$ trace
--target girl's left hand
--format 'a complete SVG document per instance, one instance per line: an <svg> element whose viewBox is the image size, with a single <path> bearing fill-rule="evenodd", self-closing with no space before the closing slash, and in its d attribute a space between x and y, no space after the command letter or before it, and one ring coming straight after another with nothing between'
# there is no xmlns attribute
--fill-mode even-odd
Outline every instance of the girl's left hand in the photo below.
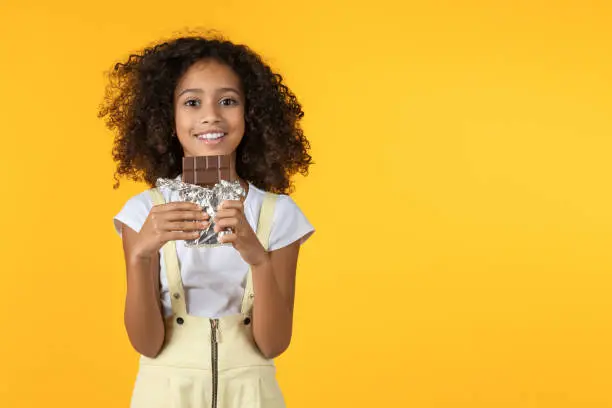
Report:
<svg viewBox="0 0 612 408"><path fill-rule="evenodd" d="M258 265L265 261L266 256L266 252L247 220L244 214L244 207L242 201L236 201L228 200L222 202L217 210L214 231L218 233L229 228L233 231L224 235L220 238L220 243L231 243L236 250L238 250L243 259L251 266Z"/></svg>

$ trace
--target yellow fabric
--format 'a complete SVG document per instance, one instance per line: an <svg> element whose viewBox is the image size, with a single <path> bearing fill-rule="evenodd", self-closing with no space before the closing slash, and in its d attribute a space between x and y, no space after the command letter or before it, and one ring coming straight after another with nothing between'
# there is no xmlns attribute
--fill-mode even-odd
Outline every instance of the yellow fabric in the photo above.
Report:
<svg viewBox="0 0 612 408"><path fill-rule="evenodd" d="M176 252L176 241L169 241L164 245L163 250L165 261L166 271L168 283L168 288L172 299L178 295L181 299L185 299L185 294ZM186 315L186 304L184 301L180 302L171 301L172 313L179 316ZM165 199L159 190L157 188L149 190L154 205L161 205L165 203Z"/></svg>
<svg viewBox="0 0 612 408"><path fill-rule="evenodd" d="M273 217L277 196L273 194L267 193L264 197L257 228L257 234L260 241L266 250L269 248L269 240L272 224ZM245 291L243 297L241 313L250 316L252 307L254 295L252 276L250 269L247 274Z"/></svg>
<svg viewBox="0 0 612 408"><path fill-rule="evenodd" d="M165 342L161 352L156 358L141 357L139 371L132 398L131 408L199 408L203 407L232 408L285 408L284 399L276 381L274 361L264 358L254 342L250 320L253 298L251 270L247 272L247 283L240 314L213 319L188 315L176 252L175 242L168 242L163 248L173 314L165 320L166 332ZM276 196L268 193L264 200L258 221L257 234L263 246L267 250ZM150 193L156 206L165 202L158 189L151 189ZM213 372L217 380L216 404L213 404ZM213 370L213 361L217 361L217 370Z"/></svg>

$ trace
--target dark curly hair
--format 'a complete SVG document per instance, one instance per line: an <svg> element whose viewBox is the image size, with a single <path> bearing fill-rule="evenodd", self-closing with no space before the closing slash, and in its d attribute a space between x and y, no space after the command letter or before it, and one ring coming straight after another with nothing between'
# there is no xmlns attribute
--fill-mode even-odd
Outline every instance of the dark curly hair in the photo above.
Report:
<svg viewBox="0 0 612 408"><path fill-rule="evenodd" d="M115 182L114 188L119 188L119 177L123 176L136 181L143 181L153 188L157 178L175 178L181 173L183 151L177 137L172 137L175 128L173 96L178 81L193 64L203 59L212 58L232 68L241 80L245 95L245 134L236 151L236 170L239 176L259 188L276 193L289 193L293 187L290 177L296 173L307 175L312 159L308 152L310 145L299 124L303 114L302 108L296 97L283 82L282 76L273 72L260 56L246 46L233 43L218 36L209 38L199 35L192 35L175 38L146 48L140 53L130 55L126 62L116 64L110 73L104 101L97 116L105 119L107 127L116 134L112 155L117 165L114 176Z"/></svg>

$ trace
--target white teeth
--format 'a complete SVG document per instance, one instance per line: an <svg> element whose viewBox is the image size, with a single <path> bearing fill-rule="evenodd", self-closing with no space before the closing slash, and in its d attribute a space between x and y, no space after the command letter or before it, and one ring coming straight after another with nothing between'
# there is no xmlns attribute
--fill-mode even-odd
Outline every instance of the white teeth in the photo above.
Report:
<svg viewBox="0 0 612 408"><path fill-rule="evenodd" d="M197 135L197 138L201 140L213 140L218 139L224 136L224 133L207 133L205 134L201 134Z"/></svg>

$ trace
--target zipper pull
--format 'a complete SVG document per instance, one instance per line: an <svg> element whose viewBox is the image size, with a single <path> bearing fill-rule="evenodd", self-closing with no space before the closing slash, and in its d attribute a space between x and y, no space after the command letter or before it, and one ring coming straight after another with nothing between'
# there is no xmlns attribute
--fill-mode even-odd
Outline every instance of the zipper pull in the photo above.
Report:
<svg viewBox="0 0 612 408"><path fill-rule="evenodd" d="M212 330L211 334L215 343L220 343L221 341L221 335L219 322L216 318L211 321L211 326Z"/></svg>

